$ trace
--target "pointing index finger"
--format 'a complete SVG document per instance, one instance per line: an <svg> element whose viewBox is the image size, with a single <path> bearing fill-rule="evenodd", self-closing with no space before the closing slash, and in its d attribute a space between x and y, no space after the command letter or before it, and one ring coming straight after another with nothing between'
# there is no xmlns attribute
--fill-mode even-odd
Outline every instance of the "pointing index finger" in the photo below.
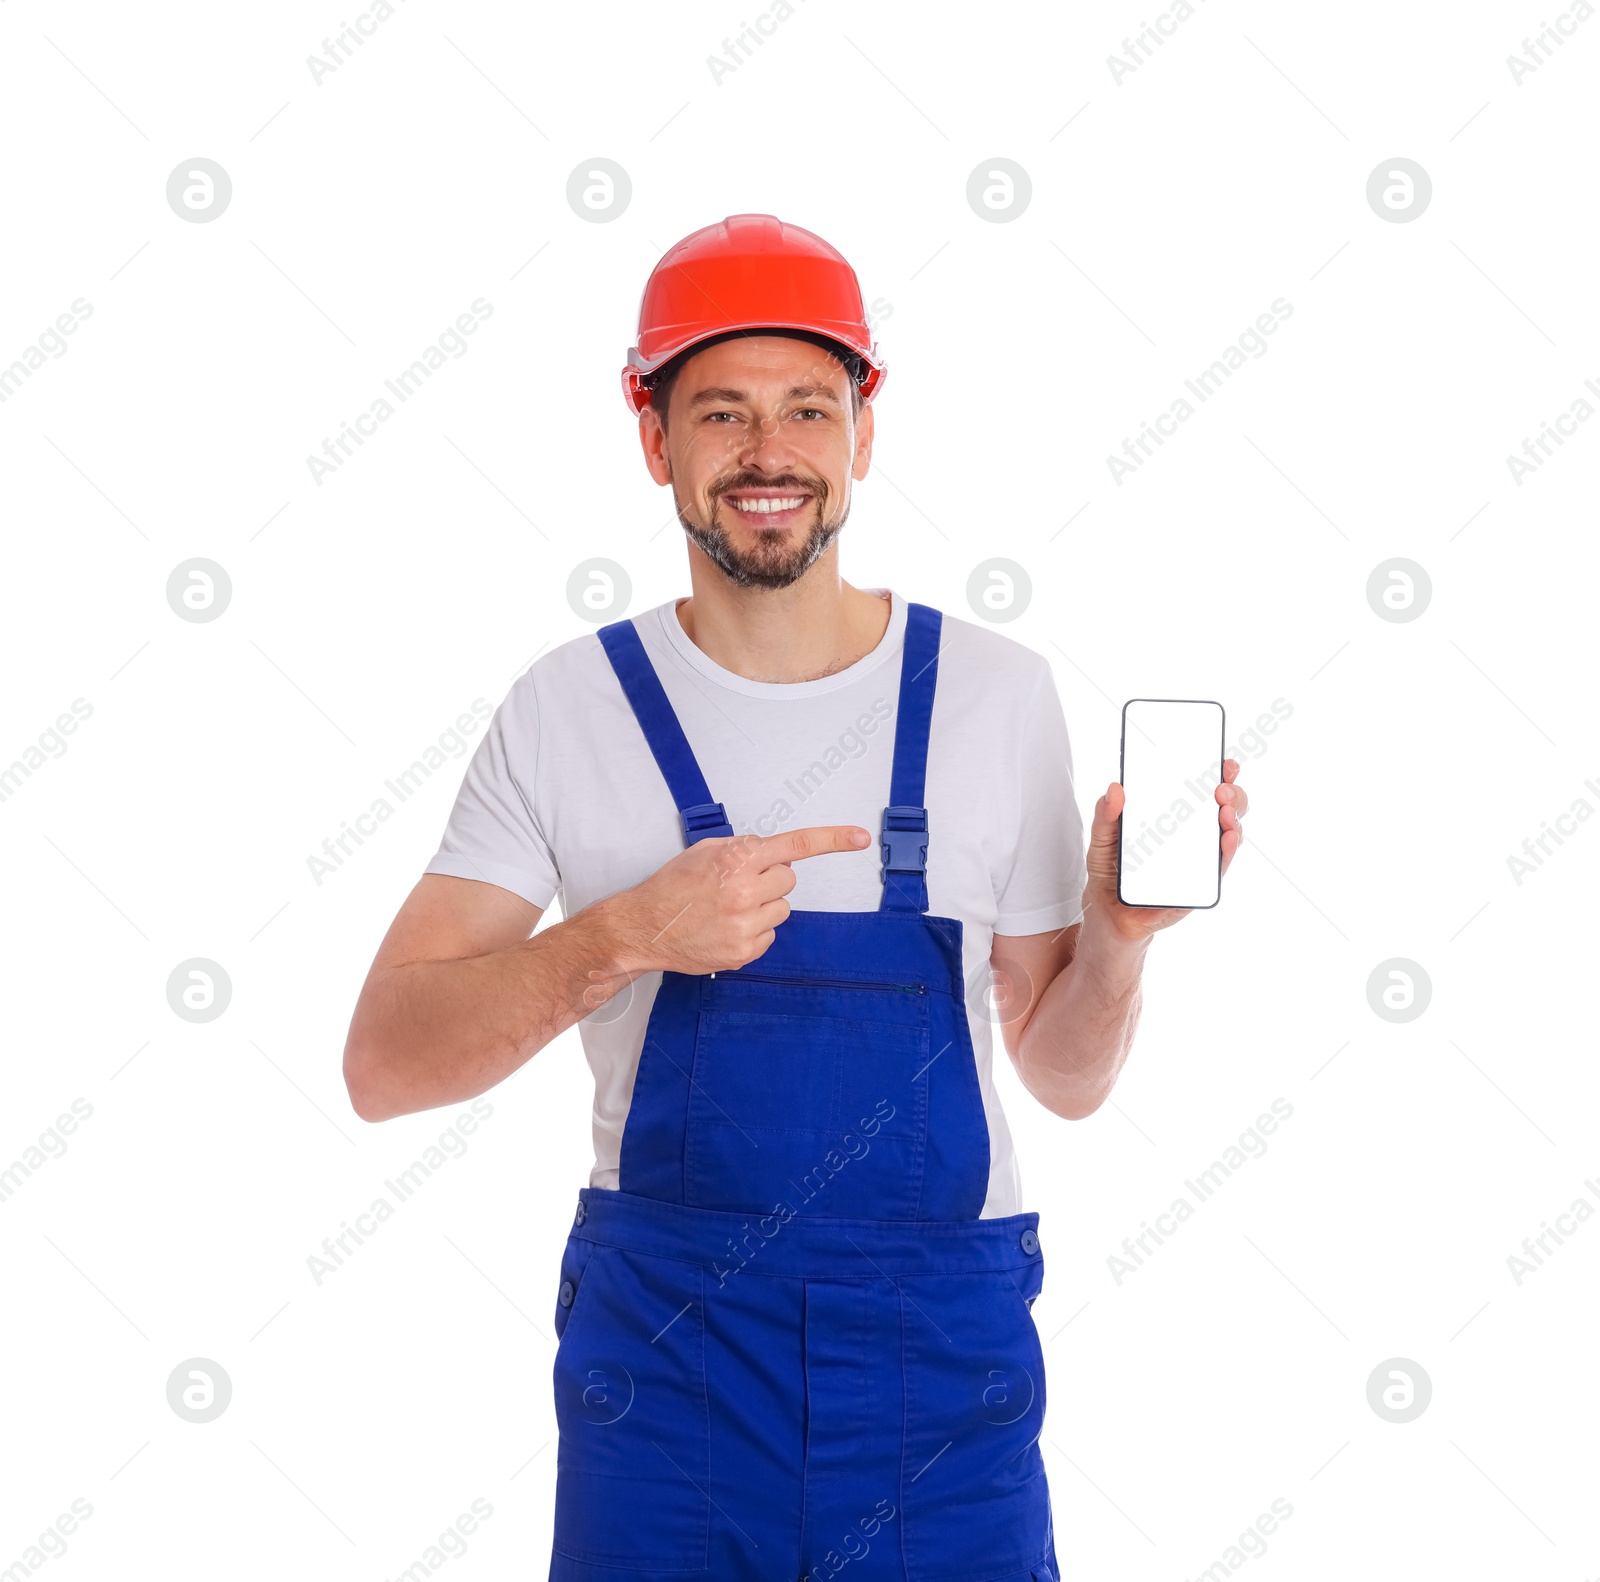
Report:
<svg viewBox="0 0 1600 1582"><path fill-rule="evenodd" d="M762 838L761 852L764 866L786 863L812 856L841 851L858 851L870 845L871 834L860 826L817 826L790 831Z"/></svg>

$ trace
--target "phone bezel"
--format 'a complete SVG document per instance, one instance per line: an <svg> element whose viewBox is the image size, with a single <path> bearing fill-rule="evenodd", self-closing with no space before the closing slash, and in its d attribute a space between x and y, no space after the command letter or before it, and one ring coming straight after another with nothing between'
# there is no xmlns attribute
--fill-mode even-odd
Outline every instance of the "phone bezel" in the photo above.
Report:
<svg viewBox="0 0 1600 1582"><path fill-rule="evenodd" d="M1176 903L1131 902L1122 895L1126 825L1119 815L1117 894L1119 902L1125 906L1149 909L1206 910L1213 909L1220 904L1222 868L1221 837L1220 820L1217 825L1217 879L1215 900L1204 905ZM1221 726L1219 736L1219 761L1225 760L1226 751L1226 713L1224 705L1217 699L1158 698L1142 697L1127 700L1122 709L1118 783L1125 787L1125 764L1128 709L1135 703L1144 702L1198 704L1217 707Z"/></svg>

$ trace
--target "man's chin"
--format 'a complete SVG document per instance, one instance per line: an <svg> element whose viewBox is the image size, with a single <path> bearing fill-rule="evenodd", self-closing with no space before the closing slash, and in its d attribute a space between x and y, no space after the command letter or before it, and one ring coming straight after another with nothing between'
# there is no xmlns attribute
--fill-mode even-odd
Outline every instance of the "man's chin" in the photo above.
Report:
<svg viewBox="0 0 1600 1582"><path fill-rule="evenodd" d="M720 552L702 544L709 556L737 586L779 589L789 587L800 578L814 561L797 556L791 551L779 555L747 554L734 550L724 543Z"/></svg>
<svg viewBox="0 0 1600 1582"><path fill-rule="evenodd" d="M719 522L708 531L683 521L685 533L737 586L782 589L799 580L838 536L838 527L823 532L814 526L798 545L795 529L744 530L744 534L755 534L749 546L736 542Z"/></svg>

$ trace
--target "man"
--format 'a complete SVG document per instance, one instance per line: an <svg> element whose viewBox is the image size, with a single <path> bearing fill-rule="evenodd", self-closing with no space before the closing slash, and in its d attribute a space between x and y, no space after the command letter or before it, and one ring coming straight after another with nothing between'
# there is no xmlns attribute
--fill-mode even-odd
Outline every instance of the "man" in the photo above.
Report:
<svg viewBox="0 0 1600 1582"><path fill-rule="evenodd" d="M1149 937L1184 914L1122 907L1116 897L1117 784L1099 800L1085 853L1067 735L1048 663L998 632L840 579L837 539L872 454L874 397L885 378L852 269L821 238L765 215L738 215L691 235L663 257L647 284L624 386L652 477L670 487L690 548L692 594L556 647L514 684L469 767L442 846L385 937L353 1017L344 1066L354 1108L369 1121L464 1100L498 1083L576 1021L596 1080L594 1167L565 1248L556 1311L559 1450L552 1580L823 1579L1032 1582L1058 1577L1042 1456L1044 1363L1029 1307L1042 1285L1041 1255L991 1076L989 968L999 983L1004 1044L1028 1090L1054 1114L1081 1119L1103 1103L1131 1046ZM1217 792L1224 867L1236 851L1246 800L1230 759ZM528 936L557 892L565 920Z"/></svg>

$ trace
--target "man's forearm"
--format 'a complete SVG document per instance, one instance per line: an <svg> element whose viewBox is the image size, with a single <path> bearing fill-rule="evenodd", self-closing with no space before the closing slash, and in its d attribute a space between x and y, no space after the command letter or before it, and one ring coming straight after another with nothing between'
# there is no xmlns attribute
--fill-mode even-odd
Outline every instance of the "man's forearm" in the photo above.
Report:
<svg viewBox="0 0 1600 1582"><path fill-rule="evenodd" d="M507 949L463 959L399 964L372 980L357 1007L346 1046L344 1069L353 1104L362 1119L376 1121L473 1098L499 1083L562 1032L617 993L638 972L624 969L622 948L610 909L603 900Z"/></svg>
<svg viewBox="0 0 1600 1582"><path fill-rule="evenodd" d="M1096 1110L1109 1093L1130 1050L1141 1007L1141 974L1149 937L1130 943L1096 920L1092 908L1085 918L1074 959L1045 989L1022 1034L1017 1063L1024 1085L1045 1107L1066 1118L1081 1119Z"/></svg>

